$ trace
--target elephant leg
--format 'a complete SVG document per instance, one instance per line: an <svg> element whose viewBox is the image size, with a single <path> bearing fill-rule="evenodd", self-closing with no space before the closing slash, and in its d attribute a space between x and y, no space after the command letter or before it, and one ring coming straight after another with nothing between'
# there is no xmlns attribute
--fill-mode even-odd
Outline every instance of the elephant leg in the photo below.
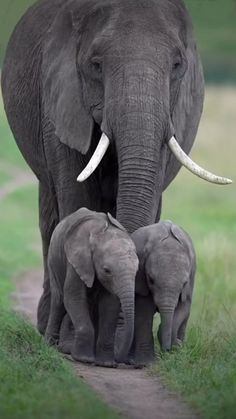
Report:
<svg viewBox="0 0 236 419"><path fill-rule="evenodd" d="M61 324L64 316L65 316L65 310L64 305L62 299L58 300L58 298L55 298L54 294L52 292L51 297L50 312L47 326L45 334L45 338L48 344L53 345L57 345L59 340L59 336Z"/></svg>
<svg viewBox="0 0 236 419"><path fill-rule="evenodd" d="M62 352L62 353L69 354L71 353L72 347L74 340L75 334L73 325L69 315L68 316L68 312L64 317L61 325L59 342L58 349L58 350Z"/></svg>
<svg viewBox="0 0 236 419"><path fill-rule="evenodd" d="M47 325L49 316L50 308L50 300L51 296L50 291L50 284L48 268L47 262L48 252L51 236L59 220L58 215L56 201L53 197L50 189L43 185L39 183L39 223L42 241L44 272L43 292L38 304L37 315L37 327L40 333L44 335Z"/></svg>
<svg viewBox="0 0 236 419"><path fill-rule="evenodd" d="M56 194L58 205L59 219L61 220L75 211L82 207L86 207L92 210L101 210L101 197L100 186L96 175L92 175L86 182L82 183L77 182L77 178L79 174L86 165L89 159L90 153L85 157L82 156L76 151L63 144L55 137L51 147L50 143L47 148L49 164L51 170L53 182L55 186Z"/></svg>
<svg viewBox="0 0 236 419"><path fill-rule="evenodd" d="M68 265L64 289L64 301L65 307L72 321L74 327L75 333L74 341L71 350L71 355L75 360L88 363L93 363L95 359L94 355L95 337L94 327L91 320L86 287L72 267L73 266Z"/></svg>
<svg viewBox="0 0 236 419"><path fill-rule="evenodd" d="M188 301L184 303L179 302L176 308L174 315L173 321L172 340L172 346L180 346L184 339L187 324L190 314L191 302Z"/></svg>
<svg viewBox="0 0 236 419"><path fill-rule="evenodd" d="M108 292L104 289L99 296L99 306L98 315L99 319L98 332L98 337L96 347L96 364L99 365L109 367L113 367L117 364L115 362L114 351L115 335L117 323L118 318L120 309L120 304L119 299Z"/></svg>
<svg viewBox="0 0 236 419"><path fill-rule="evenodd" d="M155 352L154 351L154 344L152 328L153 324L153 317L155 313L156 309L152 299L150 296L144 297L136 295L135 308L135 324L134 347L134 355L133 361L136 366L144 366L154 361Z"/></svg>

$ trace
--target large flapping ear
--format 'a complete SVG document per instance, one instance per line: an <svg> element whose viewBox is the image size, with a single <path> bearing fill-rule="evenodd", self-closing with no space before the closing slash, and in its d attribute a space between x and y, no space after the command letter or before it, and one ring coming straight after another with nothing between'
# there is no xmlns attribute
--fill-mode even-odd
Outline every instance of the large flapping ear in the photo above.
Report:
<svg viewBox="0 0 236 419"><path fill-rule="evenodd" d="M170 135L175 135L178 142L182 149L188 154L192 147L197 131L203 107L204 93L204 83L203 72L201 63L194 38L192 26L187 15L186 10L182 11L184 7L180 1L180 5L175 5L175 7L181 8L181 13L184 18L182 28L186 27L186 31L180 31L179 37L182 38L183 46L185 49L184 54L186 65L186 70L184 75L178 86L177 93L171 111L171 118L174 131ZM176 159L172 153L168 150L168 161L167 170L165 176L164 190L171 181L176 175L180 167L180 163ZM185 32L184 36L180 34Z"/></svg>
<svg viewBox="0 0 236 419"><path fill-rule="evenodd" d="M65 241L64 247L66 255L68 261L73 267L81 279L85 283L87 287L91 288L94 282L95 272L92 257L92 253L90 243L90 231L86 231L86 229L82 228L85 222L94 218L92 216L93 212L88 210L88 214L84 213L79 220L75 220L75 222L70 228L67 234Z"/></svg>
<svg viewBox="0 0 236 419"><path fill-rule="evenodd" d="M117 228L122 231L127 232L127 230L113 217L112 216L110 213L107 213L107 217L110 223L111 224Z"/></svg>
<svg viewBox="0 0 236 419"><path fill-rule="evenodd" d="M61 142L72 148L77 150L83 154L87 153L90 146L94 123L92 118L85 106L83 96L82 81L77 66L77 42L73 28L72 15L65 5L58 13L50 29L47 33L43 50L42 67L42 86L44 109L45 116L52 122L55 128L55 132Z"/></svg>

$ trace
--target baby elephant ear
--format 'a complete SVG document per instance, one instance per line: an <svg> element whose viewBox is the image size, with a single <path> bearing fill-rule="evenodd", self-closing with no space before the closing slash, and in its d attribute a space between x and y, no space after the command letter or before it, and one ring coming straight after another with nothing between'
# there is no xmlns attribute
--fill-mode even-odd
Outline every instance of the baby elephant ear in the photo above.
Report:
<svg viewBox="0 0 236 419"><path fill-rule="evenodd" d="M92 257L89 240L89 235L80 233L80 229L76 227L76 229L70 232L66 238L65 244L64 248L68 262L72 265L76 272L87 287L91 288L93 285L95 276L95 272Z"/></svg>
<svg viewBox="0 0 236 419"><path fill-rule="evenodd" d="M107 216L107 217L109 221L112 225L116 227L122 231L127 232L127 230L118 222L120 221L117 221L108 211Z"/></svg>
<svg viewBox="0 0 236 419"><path fill-rule="evenodd" d="M172 224L171 227L171 232L174 237L178 240L180 244L185 245L186 241L186 238L184 232L179 227L174 224Z"/></svg>

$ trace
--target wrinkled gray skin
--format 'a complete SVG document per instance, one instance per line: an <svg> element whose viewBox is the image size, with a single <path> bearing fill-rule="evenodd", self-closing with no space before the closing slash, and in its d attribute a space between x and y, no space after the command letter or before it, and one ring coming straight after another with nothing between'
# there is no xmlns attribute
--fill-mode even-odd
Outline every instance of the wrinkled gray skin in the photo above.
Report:
<svg viewBox="0 0 236 419"><path fill-rule="evenodd" d="M202 71L192 32L191 22L182 0L41 0L28 10L17 26L9 42L2 73L2 89L6 113L16 141L24 157L39 180L39 215L45 268L44 292L39 304L38 315L38 328L43 334L47 323L50 300L50 292L47 267L47 257L50 238L55 227L64 217L81 207L85 207L98 211L108 211L118 219L130 233L138 228L158 221L160 216L162 192L177 174L180 166L167 147L166 142L174 133L185 152L189 152L194 141L202 109L204 92ZM112 140L108 152L97 170L84 184L78 184L75 180L88 161L98 142L102 130Z"/></svg>
<svg viewBox="0 0 236 419"><path fill-rule="evenodd" d="M178 226L169 221L162 221L156 224L141 228L132 234L132 238L135 244L139 258L139 269L136 278L136 307L135 311L136 315L134 359L138 362L146 363L151 361L154 355L152 331L152 321L155 310L159 311L161 320L158 336L162 350L166 351L179 344L183 341L185 335L185 331L190 312L196 267L196 260L194 248L190 237Z"/></svg>
<svg viewBox="0 0 236 419"><path fill-rule="evenodd" d="M96 347L97 362L108 365L114 363L114 337L117 318L121 306L124 315L125 325L125 331L124 338L121 344L122 348L122 357L126 357L133 339L134 323L134 303L135 277L138 267L138 260L134 244L125 229L112 216L82 208L63 220L56 228L53 234L49 250L48 262L51 288L51 308L46 333L47 342L54 344L58 341L62 321L66 310L72 321L75 331L75 336L71 351L73 358L83 362L95 362L95 352L96 328L99 332Z"/></svg>

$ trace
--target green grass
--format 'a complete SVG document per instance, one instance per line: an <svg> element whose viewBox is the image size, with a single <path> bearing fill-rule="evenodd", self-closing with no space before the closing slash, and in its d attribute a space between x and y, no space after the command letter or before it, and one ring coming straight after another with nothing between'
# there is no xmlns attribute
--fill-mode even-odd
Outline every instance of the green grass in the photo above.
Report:
<svg viewBox="0 0 236 419"><path fill-rule="evenodd" d="M38 229L37 186L28 186L8 195L0 203L0 333L0 419L19 419L44 418L67 419L79 418L88 419L99 418L112 419L117 417L104 403L100 401L91 389L75 376L73 371L57 352L48 347L32 326L12 311L11 306L10 293L14 291L16 278L20 274L41 266L40 238ZM6 120L0 103L0 136L1 140L0 181L2 185L14 177L9 175L11 168L28 170L9 132Z"/></svg>
<svg viewBox="0 0 236 419"><path fill-rule="evenodd" d="M109 419L117 417L96 397L89 387L79 380L65 362L62 357L51 348L47 347L42 339L30 325L11 313L4 312L0 314L0 339L1 343L0 350L0 374L1 378L0 389L0 417L5 419L34 418L38 419L47 418L53 418L57 419L64 418L79 418L92 419L96 418Z"/></svg>
<svg viewBox="0 0 236 419"><path fill-rule="evenodd" d="M179 351L163 356L152 371L160 373L166 383L179 392L199 410L205 418L231 419L235 418L236 404L236 284L235 280L236 264L235 249L236 241L236 168L234 158L236 151L234 132L236 100L236 89L211 89L207 91L205 109L197 141L192 154L194 160L219 174L225 175L235 180L233 185L225 187L208 184L194 177L183 168L164 196L162 219L170 219L179 224L189 232L194 242L196 248L198 265L191 316L185 346Z"/></svg>

